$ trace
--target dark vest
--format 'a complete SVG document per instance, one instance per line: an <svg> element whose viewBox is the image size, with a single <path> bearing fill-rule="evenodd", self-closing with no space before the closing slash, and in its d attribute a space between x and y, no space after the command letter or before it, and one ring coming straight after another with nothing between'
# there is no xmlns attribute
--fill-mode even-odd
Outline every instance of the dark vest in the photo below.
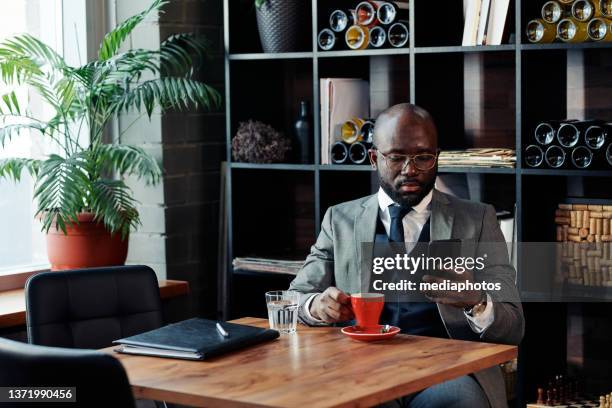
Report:
<svg viewBox="0 0 612 408"><path fill-rule="evenodd" d="M428 301L425 297L421 295L421 302L404 302L394 301L386 302L380 320L380 324L387 324L399 327L402 333L425 336L447 338L448 335L440 316L436 304ZM377 230L375 240L377 242L390 242L380 218L378 218L377 225ZM424 226L419 237L418 242L426 243L430 241L430 223L429 219Z"/></svg>

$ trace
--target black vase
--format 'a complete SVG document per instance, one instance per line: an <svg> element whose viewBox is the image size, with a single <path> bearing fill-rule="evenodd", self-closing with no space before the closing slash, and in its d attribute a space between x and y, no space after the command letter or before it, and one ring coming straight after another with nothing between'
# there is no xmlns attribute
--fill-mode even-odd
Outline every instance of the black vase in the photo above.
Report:
<svg viewBox="0 0 612 408"><path fill-rule="evenodd" d="M307 164L313 162L312 155L311 142L313 141L312 130L312 120L310 113L309 105L308 101L300 101L300 113L294 124L295 139L294 144L294 151L295 159L301 163Z"/></svg>
<svg viewBox="0 0 612 408"><path fill-rule="evenodd" d="M301 20L300 15L303 10L304 0L266 0L256 11L258 29L263 50L266 53L271 53L292 52L297 50Z"/></svg>

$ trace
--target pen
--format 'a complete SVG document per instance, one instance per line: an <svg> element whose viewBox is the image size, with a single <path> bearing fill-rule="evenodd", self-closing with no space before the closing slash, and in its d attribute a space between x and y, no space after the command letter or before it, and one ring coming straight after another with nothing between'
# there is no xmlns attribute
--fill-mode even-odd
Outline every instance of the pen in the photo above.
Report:
<svg viewBox="0 0 612 408"><path fill-rule="evenodd" d="M216 328L219 334L220 334L224 337L229 337L229 333L223 328L219 322L216 323Z"/></svg>

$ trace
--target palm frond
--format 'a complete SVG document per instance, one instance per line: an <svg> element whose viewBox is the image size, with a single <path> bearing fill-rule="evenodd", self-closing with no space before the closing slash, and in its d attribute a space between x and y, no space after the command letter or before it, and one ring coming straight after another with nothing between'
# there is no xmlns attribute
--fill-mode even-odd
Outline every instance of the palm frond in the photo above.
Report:
<svg viewBox="0 0 612 408"><path fill-rule="evenodd" d="M68 158L63 158L58 155L53 154L41 163L37 182L34 194L34 198L38 200L38 206L37 215L42 216L43 230L47 232L55 224L56 228L66 232L66 225L76 222L78 214L86 207L86 199L90 196L91 186L90 182L85 171L85 162L82 154L78 154Z"/></svg>
<svg viewBox="0 0 612 408"><path fill-rule="evenodd" d="M197 109L200 105L208 109L219 106L221 97L218 92L211 87L203 83L188 78L180 77L166 77L143 82L117 99L114 103L118 111L127 111L144 107L150 118L153 110L157 106L164 110L172 108L179 109L187 109L191 106Z"/></svg>
<svg viewBox="0 0 612 408"><path fill-rule="evenodd" d="M40 75L42 72L36 63L27 57L11 55L6 55L4 56L0 56L0 75L3 82L8 84L17 83L19 84L25 82L26 80L34 75Z"/></svg>
<svg viewBox="0 0 612 408"><path fill-rule="evenodd" d="M20 34L4 41L0 46L0 60L5 56L12 56L15 58L27 59L40 68L47 65L56 70L62 71L68 67L62 57L49 46L29 34Z"/></svg>
<svg viewBox="0 0 612 408"><path fill-rule="evenodd" d="M103 221L107 229L112 232L120 232L123 240L126 238L131 228L137 227L140 223L138 212L135 207L136 202L133 198L130 190L126 184L121 180L96 179L92 184L90 201L91 209L96 215L96 219Z"/></svg>
<svg viewBox="0 0 612 408"><path fill-rule="evenodd" d="M169 1L164 0L154 0L150 7L142 12L131 17L126 20L110 32L106 34L101 44L99 52L99 59L104 61L115 55L121 45L134 29L148 14L154 10L158 10Z"/></svg>
<svg viewBox="0 0 612 408"><path fill-rule="evenodd" d="M196 67L197 68L207 56L209 45L208 41L202 36L196 35L192 33L179 33L169 37L161 43L159 52L161 65L167 75L172 76L176 76L191 75ZM194 62L193 56L197 57Z"/></svg>
<svg viewBox="0 0 612 408"><path fill-rule="evenodd" d="M0 96L0 115L21 115L21 110L18 102L17 97L14 91L10 92Z"/></svg>
<svg viewBox="0 0 612 408"><path fill-rule="evenodd" d="M104 144L97 148L95 153L102 169L105 170L115 171L120 175L134 175L145 180L147 184L156 184L162 176L162 172L156 160L149 154L139 147L127 145L111 144Z"/></svg>
<svg viewBox="0 0 612 408"><path fill-rule="evenodd" d="M15 137L19 135L22 130L35 130L43 133L45 132L45 128L44 124L37 122L31 121L33 122L24 123L8 124L0 127L0 146L4 147L6 143Z"/></svg>
<svg viewBox="0 0 612 408"><path fill-rule="evenodd" d="M33 177L37 176L39 172L41 162L39 160L27 158L10 158L6 159L0 159L0 178L6 178L14 180L16 182L20 181L24 168Z"/></svg>

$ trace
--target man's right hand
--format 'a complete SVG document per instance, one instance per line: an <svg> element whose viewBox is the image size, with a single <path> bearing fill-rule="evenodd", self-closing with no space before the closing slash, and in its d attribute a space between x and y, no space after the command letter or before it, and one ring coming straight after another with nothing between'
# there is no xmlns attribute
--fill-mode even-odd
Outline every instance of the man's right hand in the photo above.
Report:
<svg viewBox="0 0 612 408"><path fill-rule="evenodd" d="M350 297L336 287L329 287L323 292L315 296L310 305L310 312L313 317L328 323L333 323L346 321L355 318L351 308Z"/></svg>

